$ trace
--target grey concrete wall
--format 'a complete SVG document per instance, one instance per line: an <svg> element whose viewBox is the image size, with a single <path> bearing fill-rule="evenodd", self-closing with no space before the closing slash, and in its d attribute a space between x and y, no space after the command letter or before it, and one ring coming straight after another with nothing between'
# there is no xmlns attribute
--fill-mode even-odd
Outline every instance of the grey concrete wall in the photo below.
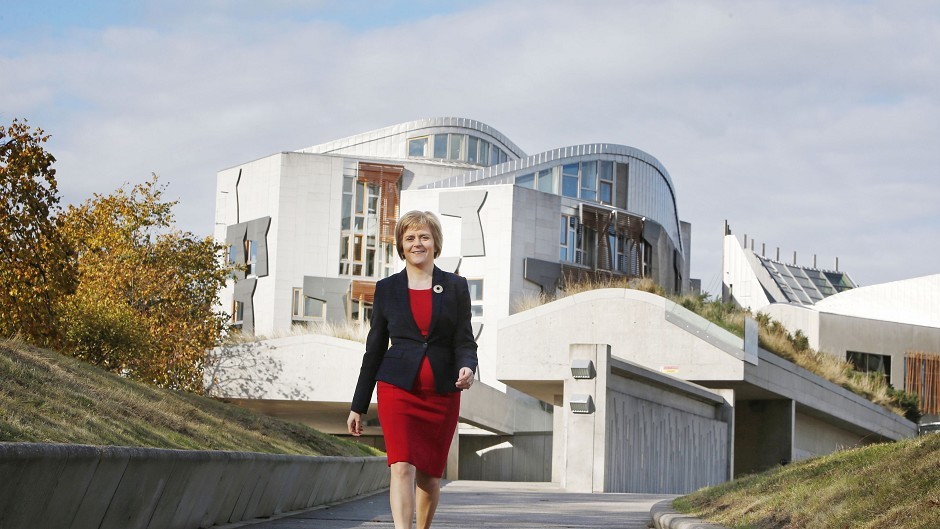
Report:
<svg viewBox="0 0 940 529"><path fill-rule="evenodd" d="M459 475L461 480L544 482L551 481L552 433L543 433L525 434L519 433L515 435L465 435L460 437L459 460Z"/></svg>
<svg viewBox="0 0 940 529"><path fill-rule="evenodd" d="M389 477L385 457L355 458L313 457L214 451L195 451L25 443L0 443L0 527L6 529L68 527L72 528L123 529L192 529L252 519L333 502L382 489L388 486Z"/></svg>
<svg viewBox="0 0 940 529"><path fill-rule="evenodd" d="M839 450L861 446L877 442L869 436L856 433L840 427L828 421L803 413L797 408L795 422L794 445L794 461L831 453Z"/></svg>
<svg viewBox="0 0 940 529"><path fill-rule="evenodd" d="M597 373L594 379L566 379L564 390L565 409L558 412L564 417L563 431L556 431L554 450L563 450L566 455L555 472L564 489L574 492L610 492L683 494L730 479L732 412L726 398L701 387L613 357L609 345L571 344L570 358L594 361ZM571 401L587 394L593 399L595 409L590 413L574 413L571 407Z"/></svg>
<svg viewBox="0 0 940 529"><path fill-rule="evenodd" d="M736 422L738 426L735 430L734 442L736 449L736 456L734 462L734 475L739 476L744 474L758 472L791 462L794 457L795 405L791 399L776 400L740 400L736 402Z"/></svg>

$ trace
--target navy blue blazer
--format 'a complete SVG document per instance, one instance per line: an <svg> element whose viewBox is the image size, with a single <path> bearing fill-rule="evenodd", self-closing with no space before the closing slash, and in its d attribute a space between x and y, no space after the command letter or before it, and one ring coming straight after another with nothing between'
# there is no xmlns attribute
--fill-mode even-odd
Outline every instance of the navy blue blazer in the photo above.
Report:
<svg viewBox="0 0 940 529"><path fill-rule="evenodd" d="M423 357L427 355L433 372L437 391L443 393L460 391L455 385L461 367L467 367L475 372L477 367L477 345L474 339L470 321L471 315L469 288L465 278L441 270L435 266L433 271L432 294L432 314L428 337L423 337L413 317L410 305L407 273L405 269L376 283L371 322L361 369L351 406L351 410L362 414L367 412L377 381L382 381L410 391L419 372Z"/></svg>

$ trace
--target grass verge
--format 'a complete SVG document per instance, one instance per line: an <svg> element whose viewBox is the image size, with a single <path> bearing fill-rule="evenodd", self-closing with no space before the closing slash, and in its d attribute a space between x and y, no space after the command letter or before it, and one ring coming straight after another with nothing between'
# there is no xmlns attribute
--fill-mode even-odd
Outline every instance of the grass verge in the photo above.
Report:
<svg viewBox="0 0 940 529"><path fill-rule="evenodd" d="M681 511L733 529L783 529L826 528L879 529L885 528L908 529L934 529L940 526L940 434L930 434L912 439L851 449L812 459L798 462L759 474L749 475L721 485L706 488L675 500L674 506Z"/></svg>
<svg viewBox="0 0 940 529"><path fill-rule="evenodd" d="M379 454L372 448L322 433L306 426L280 420L194 394L160 389L120 377L64 355L30 346L15 340L0 340L0 377L4 382L0 387L0 442L39 442L185 449L244 451L283 454L346 456L369 456Z"/></svg>

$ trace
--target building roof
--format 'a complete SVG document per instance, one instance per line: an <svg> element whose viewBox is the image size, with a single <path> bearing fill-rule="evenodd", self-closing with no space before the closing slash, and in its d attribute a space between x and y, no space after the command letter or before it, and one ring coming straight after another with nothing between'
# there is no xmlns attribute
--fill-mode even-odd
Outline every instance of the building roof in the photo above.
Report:
<svg viewBox="0 0 940 529"><path fill-rule="evenodd" d="M923 326L940 328L940 274L926 276L851 289L826 298L816 303L814 308L821 312Z"/></svg>

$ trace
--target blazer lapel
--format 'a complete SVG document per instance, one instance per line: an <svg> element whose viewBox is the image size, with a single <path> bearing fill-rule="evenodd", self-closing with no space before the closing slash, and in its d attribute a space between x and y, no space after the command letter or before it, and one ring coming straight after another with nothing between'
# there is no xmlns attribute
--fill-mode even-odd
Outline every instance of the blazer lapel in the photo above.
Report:
<svg viewBox="0 0 940 529"><path fill-rule="evenodd" d="M432 315L429 330L429 337L433 334L434 329L440 313L443 301L444 285L444 272L435 265L433 272L432 281Z"/></svg>
<svg viewBox="0 0 940 529"><path fill-rule="evenodd" d="M407 272L403 269L402 271L394 275L393 292L393 297L396 310L408 315L407 319L411 324L413 333L420 337L421 333L412 313L410 301L410 292L408 286Z"/></svg>

